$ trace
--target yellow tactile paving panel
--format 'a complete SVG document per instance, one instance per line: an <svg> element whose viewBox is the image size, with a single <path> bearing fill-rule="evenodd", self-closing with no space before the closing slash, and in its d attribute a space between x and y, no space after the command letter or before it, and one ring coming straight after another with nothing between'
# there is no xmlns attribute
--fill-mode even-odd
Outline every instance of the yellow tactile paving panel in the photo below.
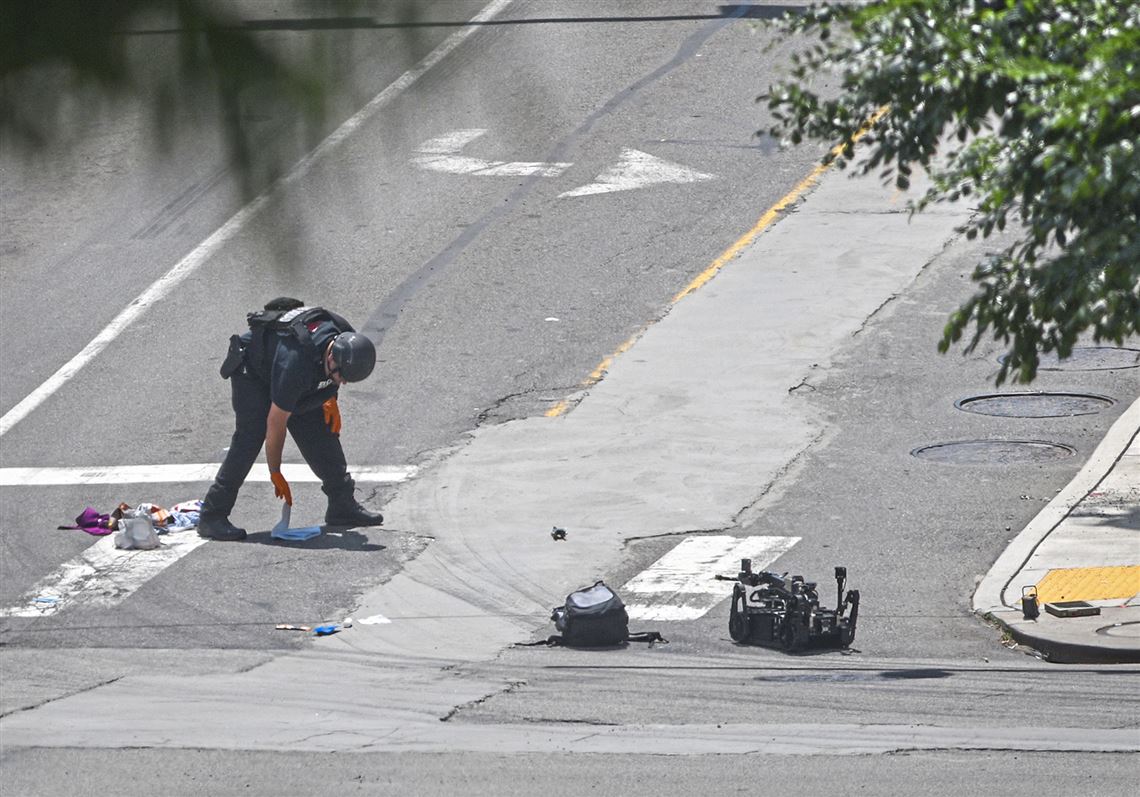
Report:
<svg viewBox="0 0 1140 797"><path fill-rule="evenodd" d="M1128 566L1052 569L1036 586L1039 602L1043 604L1062 601L1128 599L1140 594L1140 565Z"/></svg>

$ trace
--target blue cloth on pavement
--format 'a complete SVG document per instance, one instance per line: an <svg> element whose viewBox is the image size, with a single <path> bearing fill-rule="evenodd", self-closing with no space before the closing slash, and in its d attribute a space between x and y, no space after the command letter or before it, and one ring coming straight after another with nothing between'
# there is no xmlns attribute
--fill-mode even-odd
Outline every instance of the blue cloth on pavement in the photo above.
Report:
<svg viewBox="0 0 1140 797"><path fill-rule="evenodd" d="M271 537L275 539L294 541L300 541L307 540L322 534L320 526L312 526L303 528L291 528L278 531L275 530L271 532Z"/></svg>

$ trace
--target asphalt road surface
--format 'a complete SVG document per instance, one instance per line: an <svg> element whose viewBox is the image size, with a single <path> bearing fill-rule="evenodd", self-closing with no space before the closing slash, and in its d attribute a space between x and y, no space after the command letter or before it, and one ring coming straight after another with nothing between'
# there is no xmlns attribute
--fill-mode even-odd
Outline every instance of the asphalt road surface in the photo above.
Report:
<svg viewBox="0 0 1140 797"><path fill-rule="evenodd" d="M3 414L0 540L3 790L5 794L293 794L491 792L686 794L713 789L859 789L868 793L1129 793L1137 759L1137 673L1125 667L1053 667L1009 646L968 611L973 586L1008 542L1071 477L1139 388L1135 368L1043 371L1036 389L1091 393L1114 400L1096 413L1059 418L993 417L959 411L954 401L992 391L999 347L940 357L933 345L985 245L950 244L954 213L897 232L901 203L831 182L812 192L818 148L781 149L757 132L768 120L755 98L787 66L791 45L775 44L756 20L783 6L602 2L422 3L423 25L396 27L388 4L358 6L346 17L327 4L239 3L273 47L297 47L299 36L325 36L344 78L325 130L297 132L284 107L252 97L246 110L287 177L255 176L264 198L250 205L225 154L216 115L181 119L168 150L155 151L146 109L129 105L61 119L66 141L36 157L4 148L0 410ZM205 491L201 480L134 483L117 468L220 462L233 423L217 366L244 313L283 293L335 308L381 341L377 374L343 394L344 442L351 464L401 475L361 484L361 496L386 510L386 528L336 532L293 546L268 539L279 509L266 482L247 483L233 518L254 532L246 543L195 546L152 574L78 567L99 542L62 529L83 507L184 501ZM723 600L692 617L634 621L662 631L671 643L606 652L508 646L552 632L540 610L596 577L625 585L686 539L798 538L772 566L816 579L831 605L830 568L844 564L865 598L854 649L805 657L731 644ZM791 192L801 201L796 237L778 238L784 219L759 238L805 258L776 263L759 301L731 280L743 257L687 299L674 299ZM1003 454L950 464L912 456L915 449L948 441L1000 438L1056 442L1070 454L1024 459ZM646 390L655 376L688 361L749 361L756 395L675 379L675 390ZM695 446L687 432L721 412L758 429L759 466L725 440ZM668 443L640 449L617 416L666 415L690 404ZM790 331L763 344L715 323L739 312ZM294 526L319 522L325 508L317 484L295 482ZM327 640L273 628L342 620L352 613L358 624ZM860 240L845 237L842 217L885 220ZM164 63L161 34L138 35L138 56ZM819 276L808 265L826 250L851 269ZM45 468L67 483L32 484L28 469ZM568 527L565 544L549 539L552 523ZM63 584L66 600L35 604Z"/></svg>

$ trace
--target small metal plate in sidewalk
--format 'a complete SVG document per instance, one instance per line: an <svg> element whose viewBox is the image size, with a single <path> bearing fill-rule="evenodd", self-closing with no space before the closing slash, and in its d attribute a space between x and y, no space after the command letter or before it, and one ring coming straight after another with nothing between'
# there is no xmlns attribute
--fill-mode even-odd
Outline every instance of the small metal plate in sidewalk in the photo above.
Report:
<svg viewBox="0 0 1140 797"><path fill-rule="evenodd" d="M1067 601L1055 603L1045 603L1044 608L1051 615L1064 618L1071 617L1093 616L1101 614L1100 608L1084 601Z"/></svg>
<svg viewBox="0 0 1140 797"><path fill-rule="evenodd" d="M1072 456L1076 451L1068 446L1046 441L1024 440L967 440L934 444L914 449L910 453L917 458L948 464L985 465L1030 464L1050 461Z"/></svg>
<svg viewBox="0 0 1140 797"><path fill-rule="evenodd" d="M1019 393L987 394L968 397L955 402L955 407L966 412L1001 417L1030 418L1065 417L1093 414L1112 406L1115 402L1109 397L1091 394L1064 392L1017 392Z"/></svg>

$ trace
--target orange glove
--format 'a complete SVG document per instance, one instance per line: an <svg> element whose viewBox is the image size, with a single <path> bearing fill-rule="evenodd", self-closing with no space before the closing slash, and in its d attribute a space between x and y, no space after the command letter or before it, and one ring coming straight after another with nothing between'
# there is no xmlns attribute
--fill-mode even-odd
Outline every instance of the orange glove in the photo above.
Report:
<svg viewBox="0 0 1140 797"><path fill-rule="evenodd" d="M329 427L330 431L335 435L339 435L341 428L341 417L336 397L332 397L323 403L324 417L325 422Z"/></svg>
<svg viewBox="0 0 1140 797"><path fill-rule="evenodd" d="M292 506L293 502L290 486L281 472L271 472L270 476L275 490L275 496L284 500L287 505Z"/></svg>

